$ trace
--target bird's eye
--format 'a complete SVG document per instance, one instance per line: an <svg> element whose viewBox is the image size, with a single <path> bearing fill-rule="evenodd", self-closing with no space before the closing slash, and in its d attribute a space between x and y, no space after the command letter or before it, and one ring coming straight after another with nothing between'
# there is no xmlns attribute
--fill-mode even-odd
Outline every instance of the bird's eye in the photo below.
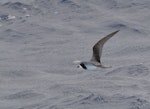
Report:
<svg viewBox="0 0 150 109"><path fill-rule="evenodd" d="M79 64L77 67L78 68L82 68Z"/></svg>

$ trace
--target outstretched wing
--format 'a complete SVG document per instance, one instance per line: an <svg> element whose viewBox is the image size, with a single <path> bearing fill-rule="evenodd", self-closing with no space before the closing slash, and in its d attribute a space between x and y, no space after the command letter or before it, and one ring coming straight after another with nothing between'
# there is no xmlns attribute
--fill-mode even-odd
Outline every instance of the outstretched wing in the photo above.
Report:
<svg viewBox="0 0 150 109"><path fill-rule="evenodd" d="M108 39L109 39L118 32L120 31L118 30L106 36L97 42L93 47L93 55L91 59L92 62L97 62L101 64L101 58L103 46Z"/></svg>

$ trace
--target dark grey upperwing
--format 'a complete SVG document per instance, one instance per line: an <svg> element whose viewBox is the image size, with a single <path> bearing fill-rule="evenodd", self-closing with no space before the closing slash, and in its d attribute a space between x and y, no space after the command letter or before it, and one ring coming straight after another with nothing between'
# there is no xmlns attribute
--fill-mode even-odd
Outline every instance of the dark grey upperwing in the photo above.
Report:
<svg viewBox="0 0 150 109"><path fill-rule="evenodd" d="M101 64L101 58L103 46L108 39L109 39L118 32L120 32L118 31L120 30L116 31L106 36L97 42L93 47L93 55L91 61L93 62L97 62Z"/></svg>

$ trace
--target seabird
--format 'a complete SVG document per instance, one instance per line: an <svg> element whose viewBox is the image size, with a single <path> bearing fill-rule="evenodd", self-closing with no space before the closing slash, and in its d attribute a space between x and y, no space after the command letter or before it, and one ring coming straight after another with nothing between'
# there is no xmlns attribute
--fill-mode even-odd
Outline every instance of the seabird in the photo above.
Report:
<svg viewBox="0 0 150 109"><path fill-rule="evenodd" d="M93 55L90 61L88 62L80 62L80 66L79 64L78 68L82 68L86 70L94 70L98 68L109 68L112 66L108 67L104 66L101 62L101 59L103 46L107 40L111 38L113 36L118 32L120 31L118 30L116 31L111 33L98 41L93 47Z"/></svg>

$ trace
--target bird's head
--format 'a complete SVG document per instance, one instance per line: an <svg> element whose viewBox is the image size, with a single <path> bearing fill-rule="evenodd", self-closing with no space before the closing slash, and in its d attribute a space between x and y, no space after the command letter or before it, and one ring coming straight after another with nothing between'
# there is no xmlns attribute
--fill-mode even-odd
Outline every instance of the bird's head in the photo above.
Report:
<svg viewBox="0 0 150 109"><path fill-rule="evenodd" d="M78 68L82 68L86 70L87 68L85 64L81 62L77 67Z"/></svg>

